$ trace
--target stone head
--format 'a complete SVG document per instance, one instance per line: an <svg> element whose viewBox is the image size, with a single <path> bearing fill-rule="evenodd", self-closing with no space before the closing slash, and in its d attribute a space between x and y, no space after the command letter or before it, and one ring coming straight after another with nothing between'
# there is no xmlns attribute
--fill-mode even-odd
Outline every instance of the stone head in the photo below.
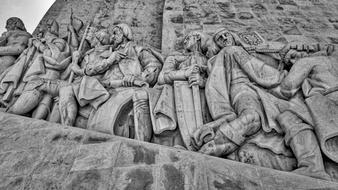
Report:
<svg viewBox="0 0 338 190"><path fill-rule="evenodd" d="M231 46L235 45L235 40L232 34L232 33L227 30L223 28L219 30L214 34L214 40L218 47L219 46L221 48L228 47L226 46Z"/></svg>
<svg viewBox="0 0 338 190"><path fill-rule="evenodd" d="M107 29L99 29L101 30L97 30L92 37L90 41L91 41L90 43L92 47L95 47L105 45L109 45L110 43L110 35Z"/></svg>
<svg viewBox="0 0 338 190"><path fill-rule="evenodd" d="M59 35L59 26L57 22L53 19L48 19L46 23L40 26L39 27L39 32L38 36L41 37L45 37L45 38L49 36L53 36L54 37Z"/></svg>
<svg viewBox="0 0 338 190"><path fill-rule="evenodd" d="M59 26L57 22L55 21L57 20L51 19L47 21L47 27L49 32L58 36L59 34Z"/></svg>
<svg viewBox="0 0 338 190"><path fill-rule="evenodd" d="M17 30L15 29L19 30L26 31L26 29L23 22L20 18L16 17L12 17L8 19L6 23L6 28L8 31L13 30Z"/></svg>
<svg viewBox="0 0 338 190"><path fill-rule="evenodd" d="M203 37L203 35L202 33L197 31L192 31L194 32L191 32L187 35L186 36L184 39L183 44L185 50L189 52L194 51L194 49L201 46L201 42Z"/></svg>
<svg viewBox="0 0 338 190"><path fill-rule="evenodd" d="M119 24L113 27L111 33L111 44L116 47L124 42L128 41L132 41L133 40L133 36L131 28L126 24L122 23L123 24Z"/></svg>

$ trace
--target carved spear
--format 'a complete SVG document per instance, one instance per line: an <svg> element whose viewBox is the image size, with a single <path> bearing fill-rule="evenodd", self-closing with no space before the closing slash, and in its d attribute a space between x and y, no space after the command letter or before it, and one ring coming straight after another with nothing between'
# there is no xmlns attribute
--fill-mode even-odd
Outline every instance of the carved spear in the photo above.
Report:
<svg viewBox="0 0 338 190"><path fill-rule="evenodd" d="M67 43L70 44L71 40L71 33L72 32L68 31L67 36ZM72 24L73 10L71 6L71 8L70 12L71 10L70 15L70 23Z"/></svg>
<svg viewBox="0 0 338 190"><path fill-rule="evenodd" d="M84 43L85 40L87 35L92 22L92 19L87 25L87 26L84 33L79 46L78 50L81 51L83 47ZM74 77L74 73L72 70L68 81L70 83L72 83ZM75 64L79 64L77 63L72 63Z"/></svg>

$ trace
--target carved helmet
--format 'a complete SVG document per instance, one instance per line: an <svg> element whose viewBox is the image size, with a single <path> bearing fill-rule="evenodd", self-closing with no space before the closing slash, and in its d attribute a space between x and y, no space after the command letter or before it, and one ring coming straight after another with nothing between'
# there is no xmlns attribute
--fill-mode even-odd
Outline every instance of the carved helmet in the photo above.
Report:
<svg viewBox="0 0 338 190"><path fill-rule="evenodd" d="M16 17L11 17L7 20L6 25L14 25L15 28L23 31L27 31L26 30L25 26L23 22L20 18Z"/></svg>

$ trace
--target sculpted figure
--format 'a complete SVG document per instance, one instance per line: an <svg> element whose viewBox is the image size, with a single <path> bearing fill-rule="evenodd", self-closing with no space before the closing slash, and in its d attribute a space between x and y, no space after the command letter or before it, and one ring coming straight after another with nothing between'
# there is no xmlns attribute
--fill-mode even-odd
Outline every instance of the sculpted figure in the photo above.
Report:
<svg viewBox="0 0 338 190"><path fill-rule="evenodd" d="M64 85L64 87L60 87L60 110L62 124L69 125L74 125L77 117L78 117L78 104L80 110L84 108L92 107L96 109L109 98L109 94L102 84L102 83L109 79L110 75L110 66L120 61L124 54L112 51L112 47L110 44L110 35L107 29L102 29L95 32L94 35L86 36L87 39L93 47L82 56L80 50L73 53L73 61L70 67L71 71L75 73L76 77L72 84ZM79 66L77 63L81 60ZM84 118L88 119L88 115Z"/></svg>
<svg viewBox="0 0 338 190"><path fill-rule="evenodd" d="M159 76L158 84L164 86L162 90L167 97L165 98L167 106L168 107L172 107L172 111L174 114L172 123L158 122L154 129L155 134L154 139L155 143L174 146L175 145L181 145L192 151L190 139L196 129L205 123L208 115L204 93L204 88L207 76L207 58L205 55L208 50L206 44L207 38L203 33L197 32L190 32L185 38L183 43L185 52L184 54L176 54L168 56L165 61L163 68ZM171 144L164 141L168 141L169 136L174 139L177 143ZM167 117L171 118L169 112L167 111ZM181 134L184 144L180 142ZM177 116L178 128L176 126L176 118ZM162 133L167 135L164 139ZM172 131L170 135L169 131Z"/></svg>
<svg viewBox="0 0 338 190"><path fill-rule="evenodd" d="M15 61L18 57L26 48L28 44L28 39L32 37L31 36L26 30L26 29L22 20L16 17L12 17L8 19L6 23L6 27L7 31L3 33L1 37L0 38L0 74L4 72L7 68L14 64Z"/></svg>
<svg viewBox="0 0 338 190"><path fill-rule="evenodd" d="M157 82L157 78L162 66L160 55L150 49L136 45L133 41L132 31L128 25L124 24L120 24L113 27L111 31L111 46L103 47L110 51L102 52L93 51L85 58L83 62L86 66L81 69L72 69L78 74L83 74L94 77L97 77L101 84L109 91L110 97L105 103L97 107L90 115L88 121L88 129L100 131L145 141L150 141L152 136L152 131L147 90L147 86L152 86ZM91 100L86 98L82 98L85 102L91 102ZM81 98L77 98L81 106ZM133 115L132 118L127 116Z"/></svg>
<svg viewBox="0 0 338 190"><path fill-rule="evenodd" d="M61 74L67 67L71 61L70 49L66 41L58 37L59 27L55 20L49 20L46 26L40 27L40 33L44 36L41 38L30 38L29 46L36 50L35 58L27 65L28 70L20 70L23 75L23 82L21 85L23 89L22 93L15 102L9 109L9 112L21 115L27 114L34 110L32 114L33 118L45 119L50 111L50 108L53 102L52 96L52 92L47 92L42 90L43 80L56 80L60 79Z"/></svg>
<svg viewBox="0 0 338 190"><path fill-rule="evenodd" d="M315 56L308 56L295 61L288 74L277 88L281 95L288 98L296 95L294 94L301 93L304 97L305 101L311 112L311 115L314 121L314 128L322 150L324 154L334 162L338 163L338 155L335 150L337 146L336 139L338 138L337 111L338 107L337 106L338 96L337 92L338 88L338 67L337 52L334 52L334 46L330 45L328 47L324 48L317 47L317 49L321 49L321 51L317 52ZM302 53L303 55L308 53L305 51L297 51L290 54ZM328 56L332 53L335 53L331 56Z"/></svg>
<svg viewBox="0 0 338 190"><path fill-rule="evenodd" d="M251 54L243 48L237 40L235 35L223 29L215 34L215 40L219 47L223 48L215 57L211 58L209 63L212 67L206 86L206 95L211 115L215 121L205 125L202 129L195 133L195 141L198 147L204 143L199 151L208 154L230 158L244 162L280 170L289 171L318 178L329 179L329 177L325 172L321 154L316 137L312 129L313 123L307 108L298 95L286 100L275 97L267 91L279 85L285 76L286 72L278 69L279 67L273 63L266 64L268 56L273 59L281 57L270 53L264 53L261 57L260 53ZM256 52L273 52L268 49L282 49L283 45L273 44L264 45L265 50L257 47Z"/></svg>

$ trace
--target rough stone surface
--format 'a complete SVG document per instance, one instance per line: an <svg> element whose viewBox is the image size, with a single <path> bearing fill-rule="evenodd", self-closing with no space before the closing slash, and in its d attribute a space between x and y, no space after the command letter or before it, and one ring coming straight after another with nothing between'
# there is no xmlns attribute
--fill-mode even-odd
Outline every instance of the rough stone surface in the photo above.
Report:
<svg viewBox="0 0 338 190"><path fill-rule="evenodd" d="M153 190L210 189L300 189L338 189L338 184L298 175L292 173L282 172L217 158L196 153L133 140L71 127L63 126L43 121L8 114L0 113L0 189L32 189L36 190L55 189L120 189L131 190L138 189Z"/></svg>
<svg viewBox="0 0 338 190"><path fill-rule="evenodd" d="M141 45L149 45L159 49L161 48L162 22L162 16L164 0L154 0L150 1L134 0L82 0L56 0L56 1L47 12L41 21L38 27L49 19L54 18L60 25L60 30L61 36L66 36L67 29L66 28L69 23L70 13L70 9L73 8L74 15L83 21L86 22L92 19L93 15L97 12L98 9L103 11L105 14L104 21L102 22L103 26L106 26L118 23L125 23L131 26L134 33L135 41ZM37 32L37 28L34 33L35 34Z"/></svg>
<svg viewBox="0 0 338 190"><path fill-rule="evenodd" d="M254 166L176 149L132 140L71 127L66 127L42 121L0 113L0 189L183 189L317 189L338 189L338 184L289 173ZM162 48L162 53L166 55L176 50L182 49L182 39L189 32L195 30L201 31L211 34L220 27L224 27L233 32L246 31L256 31L267 40L286 42L297 40L311 42L321 42L338 44L338 23L337 2L326 0L206 0L156 0L152 1L112 0L57 0L39 24L42 24L51 18L55 19L59 22L61 29L61 36L66 36L66 26L69 22L70 8L73 8L75 15L84 21L90 21L97 9L105 13L103 26L124 22L132 27L136 43L140 45L150 45L156 48ZM327 170L331 177L338 181L337 164L326 163Z"/></svg>
<svg viewBox="0 0 338 190"><path fill-rule="evenodd" d="M212 34L218 28L224 27L233 32L256 31L262 35L266 40L285 41L289 41L298 40L314 42L324 42L337 44L338 33L337 32L338 2L327 0L231 0L166 0L163 13L163 28L162 51L166 54L175 50L181 49L183 36L193 30L197 30Z"/></svg>

